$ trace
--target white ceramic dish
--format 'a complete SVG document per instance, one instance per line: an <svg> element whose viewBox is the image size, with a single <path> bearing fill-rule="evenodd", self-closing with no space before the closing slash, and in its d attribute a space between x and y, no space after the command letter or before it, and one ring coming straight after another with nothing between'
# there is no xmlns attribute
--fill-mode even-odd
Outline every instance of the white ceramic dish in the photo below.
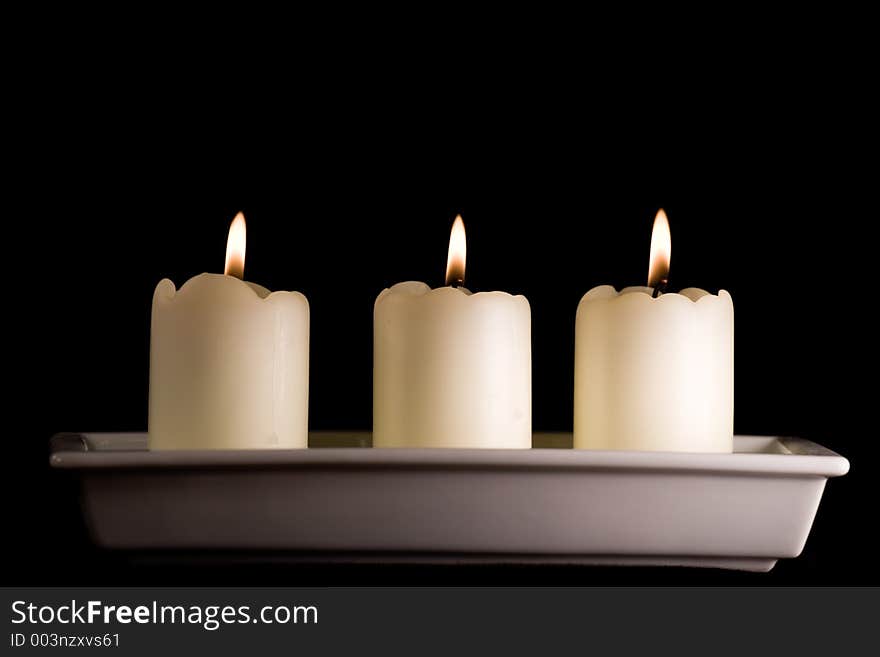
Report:
<svg viewBox="0 0 880 657"><path fill-rule="evenodd" d="M52 439L50 465L74 472L81 481L83 514L97 545L113 549L266 550L353 559L575 563L702 566L767 571L781 558L796 557L804 547L827 479L847 473L848 460L807 440L737 435L734 454L589 451L564 449L571 444L571 434L536 434L532 450L368 449L369 433L313 433L309 440L314 449L249 451L146 451L146 434L95 434L60 434Z"/></svg>

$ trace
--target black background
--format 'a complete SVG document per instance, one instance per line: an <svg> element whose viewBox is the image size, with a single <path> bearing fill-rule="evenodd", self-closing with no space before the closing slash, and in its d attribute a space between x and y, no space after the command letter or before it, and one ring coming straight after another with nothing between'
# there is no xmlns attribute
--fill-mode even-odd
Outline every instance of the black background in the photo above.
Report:
<svg viewBox="0 0 880 657"><path fill-rule="evenodd" d="M811 65L796 73L780 65L758 81L731 69L721 82L695 77L687 97L665 84L662 70L650 86L622 76L618 86L598 87L595 79L532 78L528 87L516 77L460 88L437 79L392 101L364 78L329 81L317 91L294 85L287 98L252 95L249 89L225 88L191 106L183 84L172 89L125 87L95 99L90 83L63 75L55 107L37 109L10 182L17 199L7 218L6 320L12 426L6 442L8 584L49 584L609 583L880 584L870 534L875 513L874 460L879 456L869 416L876 387L873 312L875 280L876 147L857 86ZM658 569L324 566L286 567L130 564L124 557L94 551L81 524L72 483L47 467L47 439L57 431L141 431L146 429L150 300L157 280L168 276L178 285L201 271L222 271L227 225L238 209L248 217L247 278L269 288L302 290L311 304L310 428L367 430L371 424L372 302L383 287L406 279L442 285L449 229L455 213L462 213L468 232L467 286L474 290L502 289L529 297L533 324L533 424L536 430L571 430L574 314L580 296L595 284L644 284L652 219L658 207L666 208L673 232L672 289L694 286L731 291L736 315L736 432L804 436L839 452L851 460L851 473L829 484L804 554L766 574Z"/></svg>

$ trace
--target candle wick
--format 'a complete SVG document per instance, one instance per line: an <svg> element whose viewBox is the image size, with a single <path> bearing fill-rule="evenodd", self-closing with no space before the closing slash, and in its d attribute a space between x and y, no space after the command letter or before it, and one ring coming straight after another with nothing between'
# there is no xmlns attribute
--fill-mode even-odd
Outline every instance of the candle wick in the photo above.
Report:
<svg viewBox="0 0 880 657"><path fill-rule="evenodd" d="M668 279L662 279L654 286L652 294L652 298L656 298L660 296L665 293L668 282Z"/></svg>
<svg viewBox="0 0 880 657"><path fill-rule="evenodd" d="M449 286L453 288L457 288L463 286L463 278L457 278L448 283Z"/></svg>

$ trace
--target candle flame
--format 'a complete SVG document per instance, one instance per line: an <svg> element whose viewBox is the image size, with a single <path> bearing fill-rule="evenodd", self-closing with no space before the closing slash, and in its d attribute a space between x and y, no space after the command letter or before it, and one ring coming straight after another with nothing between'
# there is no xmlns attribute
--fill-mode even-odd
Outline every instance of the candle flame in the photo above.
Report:
<svg viewBox="0 0 880 657"><path fill-rule="evenodd" d="M464 225L461 215L457 215L451 230L446 273L446 285L460 286L464 284L466 257L466 234Z"/></svg>
<svg viewBox="0 0 880 657"><path fill-rule="evenodd" d="M655 289L658 285L665 286L669 275L671 256L671 237L669 224L665 211L661 208L657 213L653 226L650 250L648 281L647 286Z"/></svg>
<svg viewBox="0 0 880 657"><path fill-rule="evenodd" d="M243 213L239 212L230 225L227 244L224 274L238 278L243 279L246 246L246 225Z"/></svg>

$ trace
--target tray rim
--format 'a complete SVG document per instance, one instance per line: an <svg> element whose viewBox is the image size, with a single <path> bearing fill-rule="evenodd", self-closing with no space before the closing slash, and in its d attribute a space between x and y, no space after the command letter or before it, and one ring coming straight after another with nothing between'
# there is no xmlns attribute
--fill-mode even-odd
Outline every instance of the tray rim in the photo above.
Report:
<svg viewBox="0 0 880 657"><path fill-rule="evenodd" d="M341 469L506 469L510 470L553 469L564 471L647 471L734 474L771 474L787 476L837 477L848 473L850 463L846 458L816 443L801 438L748 435L735 436L735 447L777 442L780 449L775 453L739 451L729 454L705 453L580 450L565 447L516 449L317 447L301 449L227 450L177 450L152 452L138 447L146 444L146 432L85 433L58 433L50 439L50 466L57 469L95 472L121 470L169 471L185 469L241 469L245 468L288 469L334 468ZM370 432L338 431L334 432L310 432L309 436L368 436ZM90 449L99 440L102 444L118 442L120 449ZM562 437L571 432L535 432L540 435Z"/></svg>

